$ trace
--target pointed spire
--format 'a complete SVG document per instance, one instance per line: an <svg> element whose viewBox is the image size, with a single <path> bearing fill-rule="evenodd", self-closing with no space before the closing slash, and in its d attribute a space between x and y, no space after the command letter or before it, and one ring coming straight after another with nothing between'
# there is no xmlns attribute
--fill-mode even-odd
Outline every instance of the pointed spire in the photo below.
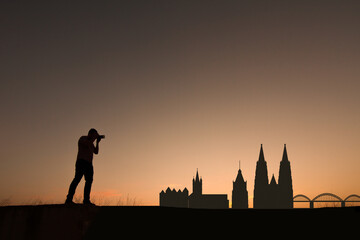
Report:
<svg viewBox="0 0 360 240"><path fill-rule="evenodd" d="M259 161L265 161L264 156L262 144L261 145L259 157Z"/></svg>
<svg viewBox="0 0 360 240"><path fill-rule="evenodd" d="M235 180L235 182L245 182L243 177L242 174L241 170L239 168L237 176Z"/></svg>
<svg viewBox="0 0 360 240"><path fill-rule="evenodd" d="M284 149L283 154L282 161L288 161L287 151L286 148L286 144L284 144Z"/></svg>
<svg viewBox="0 0 360 240"><path fill-rule="evenodd" d="M196 180L197 182L201 181L199 179L198 169L197 167Z"/></svg>
<svg viewBox="0 0 360 240"><path fill-rule="evenodd" d="M271 185L276 185L277 184L273 173L272 178L270 184Z"/></svg>

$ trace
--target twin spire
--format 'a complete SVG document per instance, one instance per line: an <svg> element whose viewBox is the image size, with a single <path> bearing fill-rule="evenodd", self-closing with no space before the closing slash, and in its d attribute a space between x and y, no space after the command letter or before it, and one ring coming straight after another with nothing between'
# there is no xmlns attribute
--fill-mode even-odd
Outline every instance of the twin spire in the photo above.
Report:
<svg viewBox="0 0 360 240"><path fill-rule="evenodd" d="M269 184L268 178L267 165L264 156L263 148L261 143L259 158L257 163L255 175L254 198L254 208L293 208L293 195L292 180L290 163L288 159L287 153L286 144L284 144L284 149L282 159L280 163L279 174L277 184L274 174L273 174Z"/></svg>
<svg viewBox="0 0 360 240"><path fill-rule="evenodd" d="M286 149L286 144L284 144L284 149L283 154L282 161L284 161L288 162L287 150ZM263 150L263 147L261 143L261 145L259 157L259 161L265 161Z"/></svg>

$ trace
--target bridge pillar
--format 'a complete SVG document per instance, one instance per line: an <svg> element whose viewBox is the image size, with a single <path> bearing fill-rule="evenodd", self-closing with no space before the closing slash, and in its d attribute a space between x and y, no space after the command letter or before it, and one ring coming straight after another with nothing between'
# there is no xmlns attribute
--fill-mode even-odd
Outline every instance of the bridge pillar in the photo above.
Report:
<svg viewBox="0 0 360 240"><path fill-rule="evenodd" d="M345 201L341 201L341 207L345 207Z"/></svg>
<svg viewBox="0 0 360 240"><path fill-rule="evenodd" d="M314 202L312 201L310 201L310 207L311 209L314 208Z"/></svg>

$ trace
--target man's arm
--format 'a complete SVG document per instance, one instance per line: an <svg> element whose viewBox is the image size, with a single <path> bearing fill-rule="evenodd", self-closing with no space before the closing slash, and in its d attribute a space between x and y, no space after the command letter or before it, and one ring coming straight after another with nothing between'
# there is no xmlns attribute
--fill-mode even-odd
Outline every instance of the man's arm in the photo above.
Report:
<svg viewBox="0 0 360 240"><path fill-rule="evenodd" d="M94 149L94 153L97 154L98 154L99 150L99 143L101 139L97 139L96 141L96 145Z"/></svg>

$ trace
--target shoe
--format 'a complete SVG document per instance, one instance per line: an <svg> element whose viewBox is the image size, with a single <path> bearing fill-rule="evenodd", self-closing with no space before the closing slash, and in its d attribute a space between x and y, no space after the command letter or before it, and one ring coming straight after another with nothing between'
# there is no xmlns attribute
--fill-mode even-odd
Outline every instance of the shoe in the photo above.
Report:
<svg viewBox="0 0 360 240"><path fill-rule="evenodd" d="M96 205L88 200L87 201L83 201L84 206L85 205L92 206L96 206Z"/></svg>

